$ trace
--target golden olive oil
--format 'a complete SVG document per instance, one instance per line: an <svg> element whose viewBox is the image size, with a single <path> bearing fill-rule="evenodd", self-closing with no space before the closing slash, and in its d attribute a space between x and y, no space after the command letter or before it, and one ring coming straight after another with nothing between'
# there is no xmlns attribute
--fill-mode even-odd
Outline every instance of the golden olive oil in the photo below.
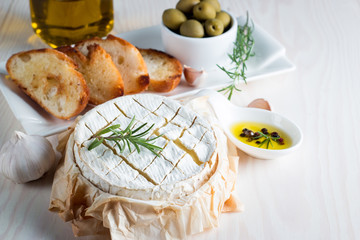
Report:
<svg viewBox="0 0 360 240"><path fill-rule="evenodd" d="M277 132L284 141L283 144L279 144L279 143L275 141L271 141L271 144L268 145L268 149L273 150L285 149L291 147L292 143L291 139L288 134L287 134L283 131L273 126L266 124L255 122L242 122L234 124L231 128L231 131L234 136L239 140L242 142L255 147L259 147L260 144L256 143L257 141L257 140L255 140L249 141L249 137L241 137L240 134L241 134L243 129L246 128L255 132L259 131L260 133L262 128L266 128L270 134L273 132ZM267 144L264 144L260 147L266 149ZM261 142L265 138L262 138L258 140L259 141Z"/></svg>
<svg viewBox="0 0 360 240"><path fill-rule="evenodd" d="M113 29L113 4L112 0L30 0L30 6L32 23L32 27L36 34L52 47L56 47L64 45L69 45L85 39L97 36L102 37L107 35Z"/></svg>

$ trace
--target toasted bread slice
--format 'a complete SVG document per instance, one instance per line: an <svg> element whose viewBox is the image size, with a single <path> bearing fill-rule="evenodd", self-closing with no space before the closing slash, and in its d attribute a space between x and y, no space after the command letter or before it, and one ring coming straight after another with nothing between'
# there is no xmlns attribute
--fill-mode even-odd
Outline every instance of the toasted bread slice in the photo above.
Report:
<svg viewBox="0 0 360 240"><path fill-rule="evenodd" d="M66 55L58 51L51 49L41 49L22 52L15 54L8 59L6 66L7 70L11 78L23 91L48 112L58 118L64 119L68 119L80 113L87 105L89 97L89 91L84 78L81 73L77 71L75 63Z"/></svg>
<svg viewBox="0 0 360 240"><path fill-rule="evenodd" d="M179 60L168 54L164 52L153 49L139 49L139 50L143 57L146 63L150 78L150 82L149 89L150 90L158 92L168 92L174 89L179 83L181 79L182 73L182 66Z"/></svg>
<svg viewBox="0 0 360 240"><path fill-rule="evenodd" d="M88 55L88 46L95 44L97 44L104 48L106 52L110 54L114 63L117 67L122 77L124 83L125 95L138 93L146 90L149 84L149 77L145 62L137 48L128 42L120 38L116 37L112 35L108 35L106 39L97 38L97 37L79 42L76 46L84 55Z"/></svg>
<svg viewBox="0 0 360 240"><path fill-rule="evenodd" d="M73 48L70 46L64 46L56 49L66 54L73 59L78 66L80 71L83 75L89 88L90 92L90 98L89 102L96 105L103 103L109 100L123 95L124 91L124 86L122 78L120 73L115 65L112 60L110 55L100 46L98 44L88 45L88 55L86 56L81 53L77 48Z"/></svg>

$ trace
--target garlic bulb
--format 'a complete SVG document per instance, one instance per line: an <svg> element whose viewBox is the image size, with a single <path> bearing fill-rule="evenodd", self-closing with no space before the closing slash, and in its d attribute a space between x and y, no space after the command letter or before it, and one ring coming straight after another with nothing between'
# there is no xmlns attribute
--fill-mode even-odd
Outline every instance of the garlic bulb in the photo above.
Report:
<svg viewBox="0 0 360 240"><path fill-rule="evenodd" d="M46 138L39 136L30 136L16 130L13 135L2 147L0 153L0 172L9 179L17 183L23 183L38 179L44 175L55 163L55 153L50 142Z"/></svg>

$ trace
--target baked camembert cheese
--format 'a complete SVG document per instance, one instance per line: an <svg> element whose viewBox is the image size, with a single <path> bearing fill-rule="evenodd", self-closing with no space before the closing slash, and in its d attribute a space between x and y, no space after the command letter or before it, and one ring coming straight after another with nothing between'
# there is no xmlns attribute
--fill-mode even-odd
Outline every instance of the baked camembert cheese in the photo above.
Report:
<svg viewBox="0 0 360 240"><path fill-rule="evenodd" d="M103 191L111 194L144 200L173 200L192 193L207 181L216 163L214 152L216 148L216 139L211 126L194 112L181 105L176 101L160 96L149 94L142 94L118 98L91 110L76 125L74 133L74 150L75 160L85 178ZM153 138L162 135L151 143L163 148L157 155L142 147L139 154L134 146L131 152L128 148L122 153L114 142L108 142L89 151L88 148L93 139L91 137L96 133L111 125L120 124L120 129L124 130L129 124L133 117L135 117L134 129L145 123L149 126L155 124L151 130L145 138Z"/></svg>
<svg viewBox="0 0 360 240"><path fill-rule="evenodd" d="M116 98L94 108L81 117L70 129L59 136L59 149L63 149L64 156L55 173L49 207L50 211L57 212L64 221L71 221L75 236L98 235L113 239L184 239L188 235L198 233L217 226L219 217L222 211L241 211L241 205L232 194L235 184L238 158L234 146L227 144L227 138L217 125L211 121L211 115L206 115L207 101L191 101L194 105L184 106L179 102L162 96L150 94L138 94ZM107 140L89 151L89 147L99 132L111 126L120 125L121 131L128 126L135 116L134 129L147 122L147 128L154 125L144 138L150 139L157 138L151 143L162 148L157 155L148 149L140 147L140 153L134 147L119 149L115 142ZM193 110L195 105L201 110L202 116Z"/></svg>

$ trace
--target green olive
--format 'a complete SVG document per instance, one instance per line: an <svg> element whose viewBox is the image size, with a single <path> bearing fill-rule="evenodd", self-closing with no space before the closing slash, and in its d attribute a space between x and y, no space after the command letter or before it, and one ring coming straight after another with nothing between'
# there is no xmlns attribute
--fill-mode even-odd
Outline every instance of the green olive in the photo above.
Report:
<svg viewBox="0 0 360 240"><path fill-rule="evenodd" d="M176 8L177 9L181 11L186 14L192 13L192 10L195 5L201 2L199 1L201 0L181 0L177 3Z"/></svg>
<svg viewBox="0 0 360 240"><path fill-rule="evenodd" d="M203 20L212 19L216 17L216 13L215 9L210 3L206 2L200 2L200 3L194 6L193 9L193 14L197 20L201 21Z"/></svg>
<svg viewBox="0 0 360 240"><path fill-rule="evenodd" d="M202 0L203 2L207 2L211 4L215 9L216 12L220 12L221 11L221 7L219 2L217 1L219 0Z"/></svg>
<svg viewBox="0 0 360 240"><path fill-rule="evenodd" d="M162 19L165 26L172 30L177 31L182 23L186 21L187 19L185 15L180 10L176 9L168 9L163 12Z"/></svg>
<svg viewBox="0 0 360 240"><path fill-rule="evenodd" d="M202 25L199 21L192 19L184 22L180 27L180 34L184 36L198 38L202 38L204 35L204 29Z"/></svg>
<svg viewBox="0 0 360 240"><path fill-rule="evenodd" d="M205 30L207 35L210 36L216 36L222 34L224 30L224 26L221 20L215 19L210 19L205 21Z"/></svg>
<svg viewBox="0 0 360 240"><path fill-rule="evenodd" d="M223 11L219 12L216 15L216 19L220 20L220 22L221 20L224 26L224 30L225 29L230 25L231 19L230 15L227 13Z"/></svg>

